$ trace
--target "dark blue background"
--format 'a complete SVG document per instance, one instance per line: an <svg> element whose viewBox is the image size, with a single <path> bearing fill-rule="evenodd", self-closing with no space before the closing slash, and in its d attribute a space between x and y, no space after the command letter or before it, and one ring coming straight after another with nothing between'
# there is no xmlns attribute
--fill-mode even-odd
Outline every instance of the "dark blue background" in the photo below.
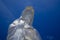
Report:
<svg viewBox="0 0 60 40"><path fill-rule="evenodd" d="M26 6L33 6L33 7L35 11L34 20L33 24L34 28L36 28L39 32L43 40L60 40L60 0L0 0L0 40L6 40L7 33L10 22L11 24L15 19L20 18L18 17L22 14L21 13Z"/></svg>

